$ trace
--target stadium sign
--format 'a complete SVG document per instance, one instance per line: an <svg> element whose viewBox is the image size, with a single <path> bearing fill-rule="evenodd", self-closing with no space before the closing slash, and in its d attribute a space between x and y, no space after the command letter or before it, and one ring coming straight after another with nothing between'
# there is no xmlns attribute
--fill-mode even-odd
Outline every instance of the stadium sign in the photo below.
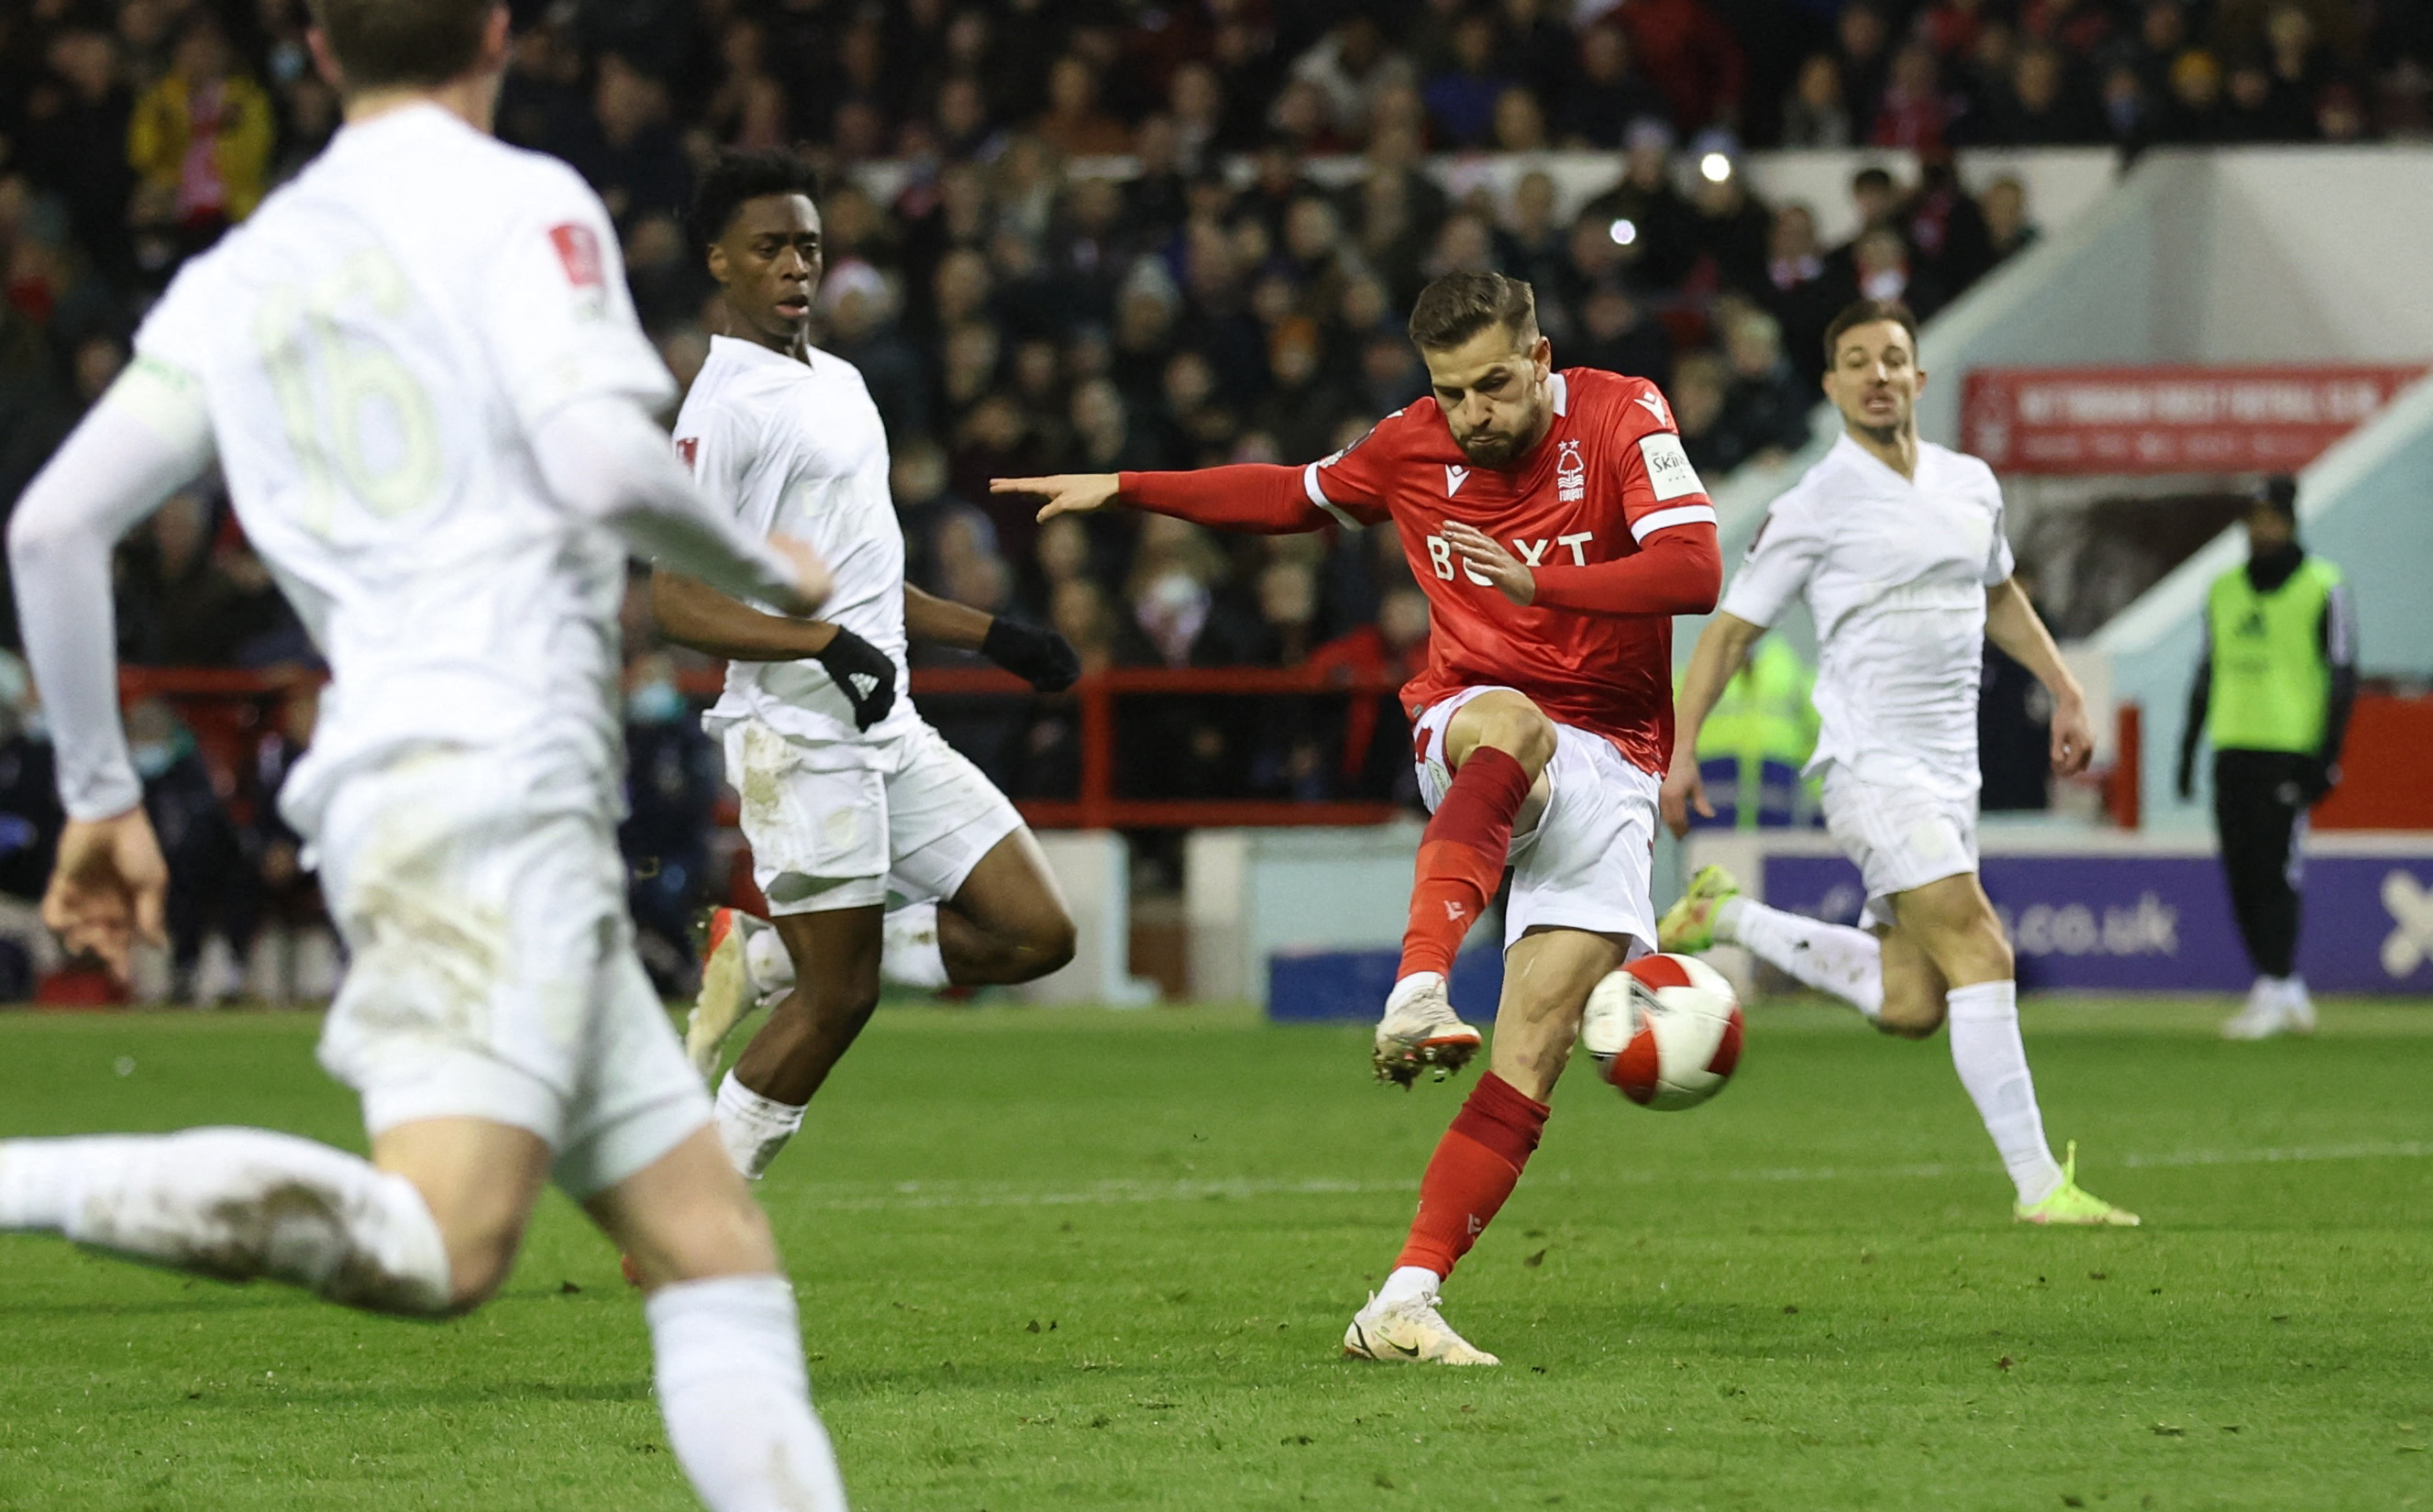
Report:
<svg viewBox="0 0 2433 1512"><path fill-rule="evenodd" d="M2026 989L2237 993L2247 989L2253 974L2236 928L2220 864L2210 856L2098 851L2092 854L1986 855L1981 877L2016 946L2019 984ZM2316 991L2375 994L2433 993L2433 857L2418 854L2345 853L2306 857L2300 970ZM1766 854L1762 864L1763 898L1773 906L1842 923L1855 922L1861 899L1858 871L1838 855Z"/></svg>
<svg viewBox="0 0 2433 1512"><path fill-rule="evenodd" d="M2295 471L2379 411L2426 371L2422 365L2321 365L1980 368L1966 375L1963 411L1964 448L2002 472L2096 475Z"/></svg>

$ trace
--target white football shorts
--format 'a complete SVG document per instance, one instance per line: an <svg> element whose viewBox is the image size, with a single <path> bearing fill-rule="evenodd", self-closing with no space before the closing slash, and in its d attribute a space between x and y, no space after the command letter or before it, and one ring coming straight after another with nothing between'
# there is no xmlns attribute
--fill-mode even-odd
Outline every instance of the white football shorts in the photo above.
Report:
<svg viewBox="0 0 2433 1512"><path fill-rule="evenodd" d="M1019 813L980 771L925 722L916 722L899 736L874 741L803 741L755 720L746 717L724 724L722 734L728 779L740 796L740 827L752 850L756 879L774 916L886 905L891 892L912 904L951 899L988 851L1021 825Z"/></svg>
<svg viewBox="0 0 2433 1512"><path fill-rule="evenodd" d="M1506 911L1506 948L1533 927L1560 927L1629 937L1632 960L1654 949L1651 872L1659 781L1627 762L1608 739L1557 722L1557 751L1544 774L1550 790L1545 808L1527 833L1516 833L1507 851L1513 873ZM1433 813L1453 780L1444 747L1445 727L1462 705L1493 688L1475 686L1425 708L1417 722L1418 777L1421 799Z"/></svg>
<svg viewBox="0 0 2433 1512"><path fill-rule="evenodd" d="M361 1095L369 1133L436 1116L473 1116L528 1129L552 1146L555 1183L580 1201L644 1169L710 1120L711 1107L635 953L623 867L601 784L554 765L456 747L425 747L341 778L315 839L323 889L352 959L318 1046L323 1067Z"/></svg>
<svg viewBox="0 0 2433 1512"><path fill-rule="evenodd" d="M1874 781L1838 760L1827 765L1822 783L1823 808L1829 833L1860 870L1867 897L1862 926L1889 926L1895 922L1891 897L1948 876L1979 871L1978 807L1974 792L1959 798L1916 781Z"/></svg>

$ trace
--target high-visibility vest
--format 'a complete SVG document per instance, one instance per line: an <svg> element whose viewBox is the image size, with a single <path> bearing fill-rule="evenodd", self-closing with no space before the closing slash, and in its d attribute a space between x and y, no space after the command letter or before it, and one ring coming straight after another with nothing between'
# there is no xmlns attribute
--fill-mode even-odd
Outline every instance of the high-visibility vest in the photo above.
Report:
<svg viewBox="0 0 2433 1512"><path fill-rule="evenodd" d="M1799 797L1797 773L1814 749L1820 725L1812 698L1815 673L1785 642L1769 636L1729 682L1701 727L1695 752L1703 770L1727 761L1734 779L1727 790L1710 794L1717 807L1730 803L1735 828L1754 828L1766 822L1778 824L1793 823ZM1770 784L1787 790L1769 793Z"/></svg>
<svg viewBox="0 0 2433 1512"><path fill-rule="evenodd" d="M2320 751L2325 731L2331 674L2320 640L2330 592L2343 581L2338 568L2311 555L2274 591L2259 594L2242 566L2222 574L2210 587L2206 616L2212 644L2207 733L2215 748L2311 754Z"/></svg>

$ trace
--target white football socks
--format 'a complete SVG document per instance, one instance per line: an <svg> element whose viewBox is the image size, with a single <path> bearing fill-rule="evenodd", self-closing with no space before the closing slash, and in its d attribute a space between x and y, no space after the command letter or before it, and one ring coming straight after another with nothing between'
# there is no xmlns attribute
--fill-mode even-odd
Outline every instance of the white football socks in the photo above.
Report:
<svg viewBox="0 0 2433 1512"><path fill-rule="evenodd" d="M1804 984L1851 1002L1871 1023L1880 1018L1882 997L1880 943L1863 929L1835 925L1778 909L1742 896L1728 899L1716 910L1716 940L1738 943Z"/></svg>
<svg viewBox="0 0 2433 1512"><path fill-rule="evenodd" d="M881 973L884 982L931 993L950 984L943 956L937 921L938 904L931 902L904 905L884 914ZM741 915L737 926L743 931L746 970L753 987L762 999L792 991L797 981L797 972L775 927L751 915Z"/></svg>
<svg viewBox="0 0 2433 1512"><path fill-rule="evenodd" d="M1946 993L1951 1053L1958 1077L1975 1103L2024 1205L2040 1201L2059 1186L2064 1176L2047 1143L2019 1030L2015 981L2002 980L1952 988Z"/></svg>
<svg viewBox="0 0 2433 1512"><path fill-rule="evenodd" d="M716 1132L732 1164L747 1180L757 1180L799 1129L805 1113L805 1106L784 1104L744 1088L730 1069L719 1086L715 1098L714 1118Z"/></svg>
<svg viewBox="0 0 2433 1512"><path fill-rule="evenodd" d="M1376 1300L1381 1303L1393 1303L1421 1300L1433 1300L1438 1294L1443 1277L1422 1266L1402 1266L1392 1271L1378 1291Z"/></svg>
<svg viewBox="0 0 2433 1512"><path fill-rule="evenodd" d="M202 1128L171 1134L20 1140L0 1143L0 1230L43 1231L147 1261L230 1279L268 1278L304 1286L333 1301L380 1312L433 1317L449 1311L451 1287L445 1245L428 1207L412 1183L341 1150L293 1136L247 1128Z"/></svg>
<svg viewBox="0 0 2433 1512"><path fill-rule="evenodd" d="M747 1275L675 1283L658 1289L643 1304L655 1352L655 1383L672 1450L710 1512L842 1512L847 1504L829 1439L810 1402L793 1293L784 1277Z"/></svg>
<svg viewBox="0 0 2433 1512"><path fill-rule="evenodd" d="M950 984L943 956L938 922L938 904L930 902L908 905L885 914L881 970L883 981L932 993Z"/></svg>

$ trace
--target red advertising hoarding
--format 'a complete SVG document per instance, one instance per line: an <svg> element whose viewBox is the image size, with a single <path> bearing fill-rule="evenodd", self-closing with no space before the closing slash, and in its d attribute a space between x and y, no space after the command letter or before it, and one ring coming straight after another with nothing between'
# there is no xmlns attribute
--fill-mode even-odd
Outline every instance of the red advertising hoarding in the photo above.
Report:
<svg viewBox="0 0 2433 1512"><path fill-rule="evenodd" d="M2057 474L2146 474L2295 471L2373 416L2426 371L2422 365L2293 365L1982 368L1967 375L1964 407L1964 447L2001 472Z"/></svg>

